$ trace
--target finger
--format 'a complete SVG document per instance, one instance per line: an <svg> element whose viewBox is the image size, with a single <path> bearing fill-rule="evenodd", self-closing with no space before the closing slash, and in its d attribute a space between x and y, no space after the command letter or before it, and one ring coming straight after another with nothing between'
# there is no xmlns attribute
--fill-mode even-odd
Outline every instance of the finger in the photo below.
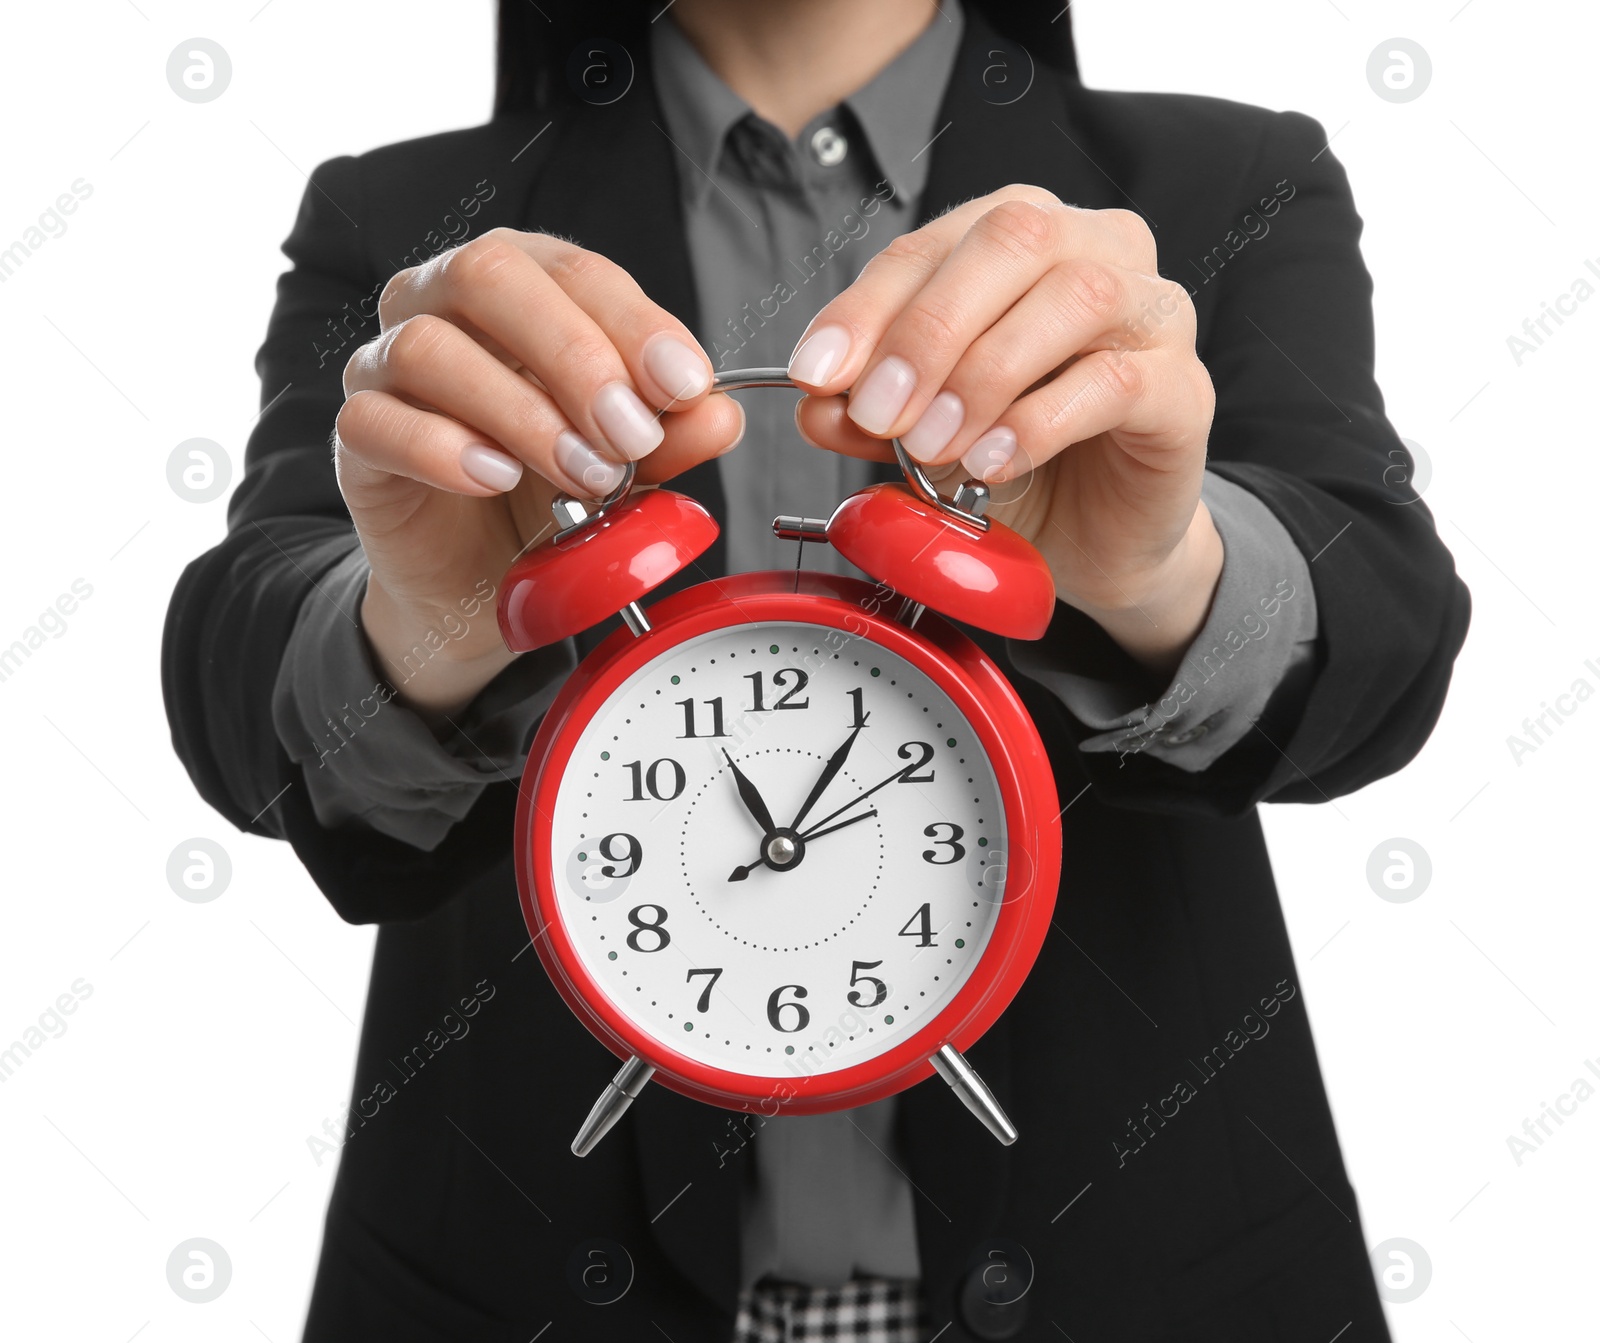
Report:
<svg viewBox="0 0 1600 1343"><path fill-rule="evenodd" d="M743 440L746 427L745 411L738 401L723 393L704 399L682 413L663 417L666 436L663 445L639 463L638 484L655 484L670 480L696 465L735 450Z"/></svg>
<svg viewBox="0 0 1600 1343"><path fill-rule="evenodd" d="M467 426L438 413L413 406L391 393L364 389L347 398L336 419L335 460L341 488L354 504L372 496L398 476L438 489L476 497L490 497L508 492L520 481L523 469L520 461Z"/></svg>
<svg viewBox="0 0 1600 1343"><path fill-rule="evenodd" d="M847 398L840 396L828 397L806 396L797 401L795 409L795 426L800 438L814 446L846 456L877 461L895 461L895 455L891 444L884 439L867 434L847 416Z"/></svg>
<svg viewBox="0 0 1600 1343"><path fill-rule="evenodd" d="M1169 461L1190 462L1190 454L1173 457L1170 450L1187 442L1171 434L1173 424L1201 424L1202 434L1208 429L1210 384L1199 364L1183 365L1161 350L1132 351L1105 348L1086 355L1044 386L1013 403L994 427L983 435L961 458L962 465L977 478L994 486L1034 471L1071 445L1116 429L1137 445L1131 454L1147 466L1162 470ZM1174 407L1191 402L1202 414L1174 413Z"/></svg>
<svg viewBox="0 0 1600 1343"><path fill-rule="evenodd" d="M436 410L484 436L555 484L584 496L602 496L623 480L623 466L600 453L574 429L551 396L494 358L464 332L442 317L421 315L402 322L355 352L345 370L346 391L387 391L409 402Z"/></svg>
<svg viewBox="0 0 1600 1343"><path fill-rule="evenodd" d="M599 497L617 486L624 475L621 465L601 455L573 428L550 395L488 354L479 344L443 318L425 315L409 319L357 351L345 373L347 391L384 391L414 405L440 412L491 442L560 487L581 497ZM743 413L727 396L702 399L687 413L668 418L672 430L658 451L671 449L654 478L663 478L731 448L743 433ZM483 464L473 455L473 466Z"/></svg>
<svg viewBox="0 0 1600 1343"><path fill-rule="evenodd" d="M851 392L851 417L870 433L910 437L922 456L932 452L962 425L964 406L939 390L966 349L1055 266L1066 262L1115 272L1136 254L1120 214L1008 199L990 210L972 225L924 285L892 319ZM909 432L926 415L927 422L916 436ZM1072 352L1059 350L1058 360Z"/></svg>
<svg viewBox="0 0 1600 1343"><path fill-rule="evenodd" d="M927 466L957 461L1012 403L1072 359L1103 349L1192 351L1195 331L1193 306L1181 284L1093 261L1058 262L1020 299L964 351L921 416L901 436L908 453Z"/></svg>
<svg viewBox="0 0 1600 1343"><path fill-rule="evenodd" d="M558 240L497 230L392 280L379 304L385 327L423 313L441 315L469 332L479 332L546 387L580 435L620 460L639 459L659 445L664 433L654 410L638 394L641 387L661 406L691 403L691 371L698 371L704 392L711 380L709 365L680 322L649 301L620 267ZM537 243L552 260L560 255L568 269L588 267L595 272L594 283L617 291L616 305L633 323L623 340L629 343L633 366L603 329L531 254Z"/></svg>
<svg viewBox="0 0 1600 1343"><path fill-rule="evenodd" d="M1143 222L1129 212L1080 210L1063 205L1042 189L1011 187L955 210L911 234L895 239L867 265L859 279L815 317L791 362L791 376L825 394L852 387L858 395L879 363L896 357L882 396L868 396L869 432L894 433L910 424L911 415L880 429L885 406L908 404L919 385L924 406L938 385L924 366L945 371L988 319L1024 292L1026 279L1071 256L1094 256L1112 264L1155 269L1154 245ZM1018 277L1006 293L991 292L1011 272Z"/></svg>
<svg viewBox="0 0 1600 1343"><path fill-rule="evenodd" d="M602 256L537 233L525 236L536 259L570 298L599 325L623 357L639 389L652 404L666 410L683 410L705 395L711 386L715 370L688 328L674 316L653 302L628 272Z"/></svg>

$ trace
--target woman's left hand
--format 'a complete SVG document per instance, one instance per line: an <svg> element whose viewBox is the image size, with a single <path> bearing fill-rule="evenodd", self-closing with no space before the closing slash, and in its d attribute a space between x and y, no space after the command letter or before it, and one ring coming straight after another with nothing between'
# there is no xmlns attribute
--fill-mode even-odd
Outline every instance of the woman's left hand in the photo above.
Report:
<svg viewBox="0 0 1600 1343"><path fill-rule="evenodd" d="M1143 219L1129 211L1070 208L1044 189L1019 184L968 202L884 247L852 285L815 317L791 360L790 375L811 393L797 407L797 427L815 445L856 456L892 458L886 439L897 437L934 480L972 476L988 483L995 497L989 515L1011 526L1041 550L1054 576L1059 598L1091 615L1137 660L1156 671L1170 672L1204 623L1221 572L1222 542L1199 495L1214 404L1212 381L1195 353L1195 313L1183 286L1158 276L1155 242Z"/></svg>

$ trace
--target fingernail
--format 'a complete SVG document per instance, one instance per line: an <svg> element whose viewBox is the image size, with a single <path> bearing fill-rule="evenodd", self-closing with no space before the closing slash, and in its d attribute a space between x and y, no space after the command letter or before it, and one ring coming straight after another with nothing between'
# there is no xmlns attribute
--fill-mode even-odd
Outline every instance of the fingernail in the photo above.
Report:
<svg viewBox="0 0 1600 1343"><path fill-rule="evenodd" d="M915 423L901 438L901 442L911 456L924 463L932 462L944 449L959 430L964 418L964 406L960 397L953 392L943 391L936 396Z"/></svg>
<svg viewBox="0 0 1600 1343"><path fill-rule="evenodd" d="M851 393L847 409L848 416L868 433L883 434L903 410L915 386L915 372L907 362L895 356L888 356L872 370L860 387Z"/></svg>
<svg viewBox="0 0 1600 1343"><path fill-rule="evenodd" d="M971 445L961 459L962 465L978 480L987 482L996 478L1008 467L1016 453L1018 444L1015 432L1008 427L1002 426L991 430Z"/></svg>
<svg viewBox="0 0 1600 1343"><path fill-rule="evenodd" d="M841 326L830 324L816 329L804 337L791 356L788 369L789 376L797 381L815 386L823 385L842 364L849 351L851 341L849 331Z"/></svg>
<svg viewBox="0 0 1600 1343"><path fill-rule="evenodd" d="M508 454L481 444L469 444L460 452L459 463L463 472L477 484L500 493L508 491L517 485L523 473L523 464Z"/></svg>
<svg viewBox="0 0 1600 1343"><path fill-rule="evenodd" d="M663 441L664 431L654 414L628 385L618 380L605 385L596 393L591 410L610 446L629 459L637 460L650 452Z"/></svg>
<svg viewBox="0 0 1600 1343"><path fill-rule="evenodd" d="M747 415L743 405L736 398L731 398L738 409L740 414L740 423L738 433L730 443L716 455L720 456L732 452L744 439L747 428Z"/></svg>
<svg viewBox="0 0 1600 1343"><path fill-rule="evenodd" d="M556 439L554 445L554 457L557 467L573 482L579 485L594 498L608 493L620 483L624 474L623 466L602 457L580 436L571 430L564 430Z"/></svg>
<svg viewBox="0 0 1600 1343"><path fill-rule="evenodd" d="M649 341L643 352L642 361L647 372L674 400L684 400L696 396L711 384L704 356L674 337L662 336Z"/></svg>

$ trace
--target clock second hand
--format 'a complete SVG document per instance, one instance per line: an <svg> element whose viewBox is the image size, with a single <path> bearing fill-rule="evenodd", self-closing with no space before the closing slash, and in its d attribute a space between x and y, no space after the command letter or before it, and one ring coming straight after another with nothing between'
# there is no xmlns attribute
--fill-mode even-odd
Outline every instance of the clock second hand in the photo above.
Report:
<svg viewBox="0 0 1600 1343"><path fill-rule="evenodd" d="M915 768L919 762L908 764L826 816L808 831L801 833L800 839L808 840L821 832L820 828L881 789L896 781Z"/></svg>
<svg viewBox="0 0 1600 1343"><path fill-rule="evenodd" d="M824 828L814 829L801 838L809 841L879 815L875 808ZM763 866L772 866L764 855L752 863L736 868L730 876L729 881L743 881L757 868Z"/></svg>

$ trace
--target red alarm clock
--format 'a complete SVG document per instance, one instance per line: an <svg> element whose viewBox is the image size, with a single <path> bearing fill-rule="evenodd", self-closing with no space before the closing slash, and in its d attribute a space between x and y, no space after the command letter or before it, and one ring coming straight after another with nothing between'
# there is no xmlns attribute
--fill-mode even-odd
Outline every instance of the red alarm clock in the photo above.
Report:
<svg viewBox="0 0 1600 1343"><path fill-rule="evenodd" d="M830 519L776 518L778 536L828 543L879 584L815 573L763 572L703 582L641 609L640 601L709 548L719 528L697 501L663 488L632 492L633 471L596 507L558 498L556 537L518 558L503 581L497 615L507 647L522 652L560 641L620 612L624 622L581 663L545 716L527 760L516 821L515 863L524 915L542 964L574 1014L624 1063L581 1127L572 1150L586 1155L651 1079L699 1101L742 1111L813 1113L864 1105L939 1073L1003 1144L1017 1137L1002 1108L962 1056L1008 1005L1035 961L1053 913L1061 862L1060 804L1038 730L1005 676L971 640L936 612L1008 637L1039 638L1052 618L1055 588L1042 556L1012 530L983 517L989 492L973 480L945 500L896 440L906 485L875 485L844 500ZM717 391L796 386L780 368L723 373Z"/></svg>

